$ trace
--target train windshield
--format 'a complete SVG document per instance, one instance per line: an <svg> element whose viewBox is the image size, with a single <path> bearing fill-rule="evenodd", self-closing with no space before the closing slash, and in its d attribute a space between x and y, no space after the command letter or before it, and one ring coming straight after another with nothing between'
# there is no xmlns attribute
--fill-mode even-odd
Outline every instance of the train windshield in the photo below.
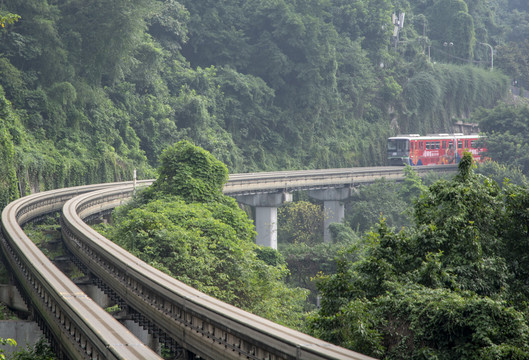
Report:
<svg viewBox="0 0 529 360"><path fill-rule="evenodd" d="M388 152L408 152L409 148L409 140L405 139L388 139Z"/></svg>

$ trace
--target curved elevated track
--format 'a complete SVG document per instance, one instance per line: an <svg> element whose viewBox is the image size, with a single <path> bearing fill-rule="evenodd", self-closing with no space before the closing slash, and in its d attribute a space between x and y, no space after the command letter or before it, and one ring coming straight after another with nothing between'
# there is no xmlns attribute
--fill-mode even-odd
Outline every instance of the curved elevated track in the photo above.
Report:
<svg viewBox="0 0 529 360"><path fill-rule="evenodd" d="M82 220L93 215L109 211L131 196L134 186L130 183L101 184L57 190L31 195L9 204L2 213L2 248L6 262L11 269L22 293L48 335L56 345L59 354L66 358L109 359L156 359L157 355L150 351L108 314L99 308L67 278L55 268L23 232L21 225L48 213L63 209L62 226L63 237L69 249L98 281L121 298L132 316L170 347L182 346L186 351L207 359L370 359L366 356L333 345L281 326L211 298L149 266L92 230ZM239 194L350 186L371 182L380 177L397 180L403 179L402 168L383 168L337 169L299 172L282 172L232 175L224 191L228 194ZM419 175L428 171L453 172L456 167L419 168Z"/></svg>
<svg viewBox="0 0 529 360"><path fill-rule="evenodd" d="M55 346L60 358L81 359L159 359L158 355L143 344L107 312L102 309L86 295L68 278L50 262L47 258L25 234L21 226L30 221L51 212L60 210L65 201L84 192L115 186L117 184L104 184L57 190L31 195L10 203L2 212L2 235L1 244L5 263L11 270L21 293L39 324Z"/></svg>

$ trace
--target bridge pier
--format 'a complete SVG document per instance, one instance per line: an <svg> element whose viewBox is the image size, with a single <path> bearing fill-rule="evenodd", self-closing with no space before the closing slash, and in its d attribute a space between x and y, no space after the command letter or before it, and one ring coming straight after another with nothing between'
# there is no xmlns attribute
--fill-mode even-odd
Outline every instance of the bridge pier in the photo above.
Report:
<svg viewBox="0 0 529 360"><path fill-rule="evenodd" d="M277 249L277 208L285 202L289 202L292 201L292 194L285 192L278 192L274 193L263 193L248 195L239 195L235 196L236 200L241 203L255 207L255 224L257 233L256 242L257 245Z"/></svg>
<svg viewBox="0 0 529 360"><path fill-rule="evenodd" d="M137 322L131 319L126 308L112 315L119 321L135 336L144 344L158 354L161 354L161 344L157 338L141 325ZM82 291L101 307L105 309L106 308L116 305L116 301L99 287L91 282L83 282L77 284Z"/></svg>
<svg viewBox="0 0 529 360"><path fill-rule="evenodd" d="M144 329L144 327L133 320L127 320L121 321L127 329L143 343L154 351L158 354L161 354L161 345L157 337L153 336L148 330Z"/></svg>
<svg viewBox="0 0 529 360"><path fill-rule="evenodd" d="M13 347L6 345L0 346L0 349L4 351L6 355L10 355L14 352L25 348L28 346L34 346L44 335L38 324L36 322L25 320L2 320L0 323L0 338L12 338L17 342L17 346Z"/></svg>
<svg viewBox="0 0 529 360"><path fill-rule="evenodd" d="M107 308L114 305L115 303L110 297L101 290L98 286L91 283L83 283L81 284L77 284L81 290L102 308Z"/></svg>
<svg viewBox="0 0 529 360"><path fill-rule="evenodd" d="M0 284L0 302L4 304L11 309L23 313L29 313L27 306L15 285L7 284Z"/></svg>
<svg viewBox="0 0 529 360"><path fill-rule="evenodd" d="M343 201L350 197L351 192L351 188L347 187L343 187L341 188L333 188L314 190L309 190L308 195L312 198L323 201L324 207L324 242L328 243L332 241L329 229L329 224L343 221L345 211Z"/></svg>

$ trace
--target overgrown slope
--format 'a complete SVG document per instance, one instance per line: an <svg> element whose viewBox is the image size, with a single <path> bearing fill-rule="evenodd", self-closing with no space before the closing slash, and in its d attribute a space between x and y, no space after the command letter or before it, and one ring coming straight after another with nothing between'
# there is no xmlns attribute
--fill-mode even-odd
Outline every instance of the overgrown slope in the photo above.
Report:
<svg viewBox="0 0 529 360"><path fill-rule="evenodd" d="M252 0L206 1L113 0L108 2L77 0L6 0L0 3L0 17L13 20L13 13L21 17L12 24L6 19L0 32L0 82L17 125L8 127L14 147L16 176L23 191L130 178L135 167L142 177L151 175L161 149L185 138L208 150L234 172L296 168L314 168L382 165L385 161L385 138L398 132L449 132L454 118L466 118L475 107L491 107L507 93L509 79L497 71L488 72L487 49L478 42L505 43L513 32L503 27L509 13L487 5L489 1L438 0L429 6L417 0L263 1ZM393 35L392 15L406 12L406 20L397 40ZM456 5L442 15L446 21L439 23L436 9ZM442 38L454 43L453 48L443 48ZM507 8L506 0L494 0ZM2 114L1 122L13 122Z"/></svg>

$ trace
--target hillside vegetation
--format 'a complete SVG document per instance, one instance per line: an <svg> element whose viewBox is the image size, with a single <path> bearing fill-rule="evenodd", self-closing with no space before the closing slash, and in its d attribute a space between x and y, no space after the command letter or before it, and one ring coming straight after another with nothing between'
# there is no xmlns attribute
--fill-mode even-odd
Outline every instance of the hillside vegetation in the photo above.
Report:
<svg viewBox="0 0 529 360"><path fill-rule="evenodd" d="M529 171L529 110L509 93L510 83L529 89L529 8L525 0L120 0L0 0L0 207L29 192L75 185L131 179L135 168L140 178L152 177L159 171L155 185L116 213L116 227L104 229L107 235L139 257L207 293L289 326L301 328L320 291L322 308L310 314L308 332L360 352L392 359L529 358L525 250L527 230L527 187L505 183L504 187L473 172L469 158L462 162L458 177L427 186L408 168L405 182L397 185L382 181L360 190L348 205L347 223L332 225L334 244L321 244L321 208L308 202L296 202L282 210L280 238L289 240L283 257L276 251L257 248L252 242L255 232L245 213L221 191L228 172L385 165L386 137L400 133L452 132L453 120L477 121L488 136L489 155L504 164L489 164L485 170L500 178L508 172L521 180ZM405 19L397 28L393 18ZM404 228L399 233L391 225Z"/></svg>
<svg viewBox="0 0 529 360"><path fill-rule="evenodd" d="M523 83L524 37L519 35L527 32L523 25L509 26L513 8L519 18L527 18L526 5L506 0L438 0L434 2L395 0L360 0L264 1L258 0L201 1L113 0L109 2L72 0L5 0L0 3L0 133L2 141L2 199L11 199L19 193L84 183L130 179L135 167L141 177L151 176L161 150L184 138L211 152L233 172L265 170L383 165L385 160L385 138L398 132L450 132L453 119L468 117L476 107L490 108L507 94L509 79L499 71L489 72L488 48L479 44L484 41L506 49L496 56L495 69L503 68L507 74ZM405 21L395 44L391 14L405 13ZM442 46L448 40L453 46Z"/></svg>
<svg viewBox="0 0 529 360"><path fill-rule="evenodd" d="M126 205L119 208L113 216L114 226L106 228L106 236L142 260L205 293L236 306L272 320L293 327L300 327L307 290L300 288L287 287L284 282L288 270L285 263L275 250L259 248L254 242L255 232L253 224L245 212L240 209L234 199L222 194L222 188L228 178L227 168L208 152L184 140L163 151L157 179L152 186L142 192Z"/></svg>
<svg viewBox="0 0 529 360"><path fill-rule="evenodd" d="M329 341L382 359L529 359L528 337L529 333L527 273L529 269L527 260L528 230L527 216L529 188L527 182L522 186L507 182L502 187L490 178L474 173L471 153L466 153L459 165L459 173L452 179L438 181L426 188L422 188L411 213L412 223L399 231L389 226L384 218L337 258L335 273L320 274L317 285L322 297L321 308L308 319L310 333Z"/></svg>

